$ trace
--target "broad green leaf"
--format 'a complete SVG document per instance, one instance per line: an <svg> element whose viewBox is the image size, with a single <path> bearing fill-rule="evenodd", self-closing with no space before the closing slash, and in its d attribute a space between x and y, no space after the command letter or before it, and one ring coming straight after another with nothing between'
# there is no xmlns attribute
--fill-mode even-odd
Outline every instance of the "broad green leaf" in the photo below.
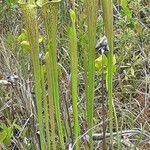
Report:
<svg viewBox="0 0 150 150"><path fill-rule="evenodd" d="M40 37L38 41L39 43L43 42L43 37Z"/></svg>
<svg viewBox="0 0 150 150"><path fill-rule="evenodd" d="M102 66L102 56L98 57L95 61L95 69L97 73L101 74ZM107 67L108 61L107 63L107 58L104 54L104 72L105 74L109 71L107 71ZM113 59L113 72L114 74L116 72L116 68L115 63L116 65L116 59L114 54Z"/></svg>
<svg viewBox="0 0 150 150"><path fill-rule="evenodd" d="M6 145L7 146L9 146L11 143L11 138L13 134L13 128L12 127L8 127L3 123L2 122L1 127L3 131L1 132L0 133L0 143L2 143Z"/></svg>
<svg viewBox="0 0 150 150"><path fill-rule="evenodd" d="M132 14L128 6L127 1L128 0L121 0L121 6L123 9L127 17L131 18L132 16Z"/></svg>
<svg viewBox="0 0 150 150"><path fill-rule="evenodd" d="M6 146L9 146L11 143L11 138L13 134L13 129L10 127L8 127L6 131L7 132L7 136L5 137L4 141L3 141Z"/></svg>
<svg viewBox="0 0 150 150"><path fill-rule="evenodd" d="M18 41L20 41L20 42L26 39L27 37L27 31L24 29L22 29L22 33L18 36Z"/></svg>
<svg viewBox="0 0 150 150"><path fill-rule="evenodd" d="M76 16L74 11L72 10L70 10L70 15L73 25L75 24Z"/></svg>
<svg viewBox="0 0 150 150"><path fill-rule="evenodd" d="M98 57L95 61L95 68L96 72L101 73L102 67L102 56ZM103 58L104 60L104 67L107 67L107 58L104 54Z"/></svg>
<svg viewBox="0 0 150 150"><path fill-rule="evenodd" d="M5 130L4 130L0 132L0 144L3 144L4 139L6 138L7 134Z"/></svg>
<svg viewBox="0 0 150 150"><path fill-rule="evenodd" d="M30 48L29 42L27 41L23 41L20 43L23 48L28 49Z"/></svg>
<svg viewBox="0 0 150 150"><path fill-rule="evenodd" d="M7 128L6 124L2 123L1 122L1 127L3 130L7 130Z"/></svg>
<svg viewBox="0 0 150 150"><path fill-rule="evenodd" d="M5 0L7 4L8 5L13 6L17 4L17 0Z"/></svg>

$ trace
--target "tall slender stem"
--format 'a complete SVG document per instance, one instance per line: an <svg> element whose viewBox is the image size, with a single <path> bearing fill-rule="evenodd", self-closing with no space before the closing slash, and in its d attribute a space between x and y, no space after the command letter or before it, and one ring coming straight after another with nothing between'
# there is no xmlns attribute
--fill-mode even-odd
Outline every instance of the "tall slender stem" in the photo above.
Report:
<svg viewBox="0 0 150 150"><path fill-rule="evenodd" d="M49 67L51 67L52 71L53 90L54 103L55 107L56 118L58 130L60 142L61 144L61 148L64 150L65 148L63 137L64 137L63 132L63 126L61 122L60 110L59 97L59 93L58 78L57 61L57 53L56 49L57 45L57 32L58 14L58 8L60 0L56 1L45 1L48 3L44 3L42 6L42 8L44 23L45 27L47 36L48 38L48 45L47 43L49 55L51 62Z"/></svg>
<svg viewBox="0 0 150 150"><path fill-rule="evenodd" d="M109 123L110 137L110 141L113 146L113 112L114 114L115 120L117 131L117 137L118 149L120 149L120 143L118 131L118 124L116 112L113 101L112 93L113 87L113 83L112 85L113 79L113 33L113 1L111 0L102 0L103 13L104 21L105 32L106 36L108 39L109 48L110 50L107 56L108 58L108 73L107 77L108 89L108 100L109 116Z"/></svg>
<svg viewBox="0 0 150 150"><path fill-rule="evenodd" d="M25 26L27 31L28 38L30 46L30 49L32 60L34 72L34 80L36 96L37 112L38 119L39 125L40 137L41 149L44 150L45 150L45 146L44 135L43 128L44 130L42 119L43 119L42 112L42 108L41 91L41 83L40 72L39 55L39 45L38 41L39 37L37 21L37 17L36 6L34 3L34 1L31 1L31 3L26 3L24 4L20 2L20 6L23 13L23 17L25 22Z"/></svg>
<svg viewBox="0 0 150 150"><path fill-rule="evenodd" d="M96 26L96 18L97 4L97 0L87 0L86 5L87 11L87 15L88 33L88 53L87 51L88 58L88 87L87 106L87 117L88 129L91 129L93 127L93 114L94 96L94 87L95 69L95 44ZM90 138L90 149L93 149L92 134L92 130L90 130L89 134Z"/></svg>
<svg viewBox="0 0 150 150"><path fill-rule="evenodd" d="M54 103L53 88L53 84L52 73L52 69L51 65L52 63L51 56L50 58L48 51L45 56L46 66L47 75L48 91L49 107L50 120L51 128L52 137L53 149L56 150L56 146L55 135L55 126L54 111Z"/></svg>
<svg viewBox="0 0 150 150"><path fill-rule="evenodd" d="M112 135L113 131L113 107L112 90L112 82L113 74L112 69L113 57L113 13L112 4L112 0L102 0L103 13L104 23L106 37L108 38L108 42L110 51L109 50L108 57L108 74L107 78L108 84L108 99L109 115L109 123L110 135L110 139L112 145L113 139L113 133Z"/></svg>
<svg viewBox="0 0 150 150"><path fill-rule="evenodd" d="M44 66L41 66L41 81L42 91L42 95L44 106L44 117L45 121L46 133L47 146L47 150L50 150L50 130L49 132L50 128L49 122L48 109L48 105L46 93L46 89L44 88L46 88L45 77L45 73Z"/></svg>
<svg viewBox="0 0 150 150"><path fill-rule="evenodd" d="M78 73L78 66L77 49L77 38L75 24L76 18L75 13L72 9L70 12L70 14L72 22L72 24L69 31L70 45L71 62L71 76L72 90L71 88L72 94L73 109L74 121L74 135L75 141L79 135L79 125L78 118L77 101L77 87L78 83L77 85ZM76 149L79 149L79 142L77 142L76 147Z"/></svg>

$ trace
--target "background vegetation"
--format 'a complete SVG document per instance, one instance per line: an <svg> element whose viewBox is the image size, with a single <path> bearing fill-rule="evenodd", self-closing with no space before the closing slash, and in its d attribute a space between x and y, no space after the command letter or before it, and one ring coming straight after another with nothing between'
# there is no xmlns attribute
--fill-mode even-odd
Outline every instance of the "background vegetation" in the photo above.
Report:
<svg viewBox="0 0 150 150"><path fill-rule="evenodd" d="M135 149L148 150L150 146L150 51L150 2L147 0L114 0L112 4L111 1L83 0L72 1L68 0L54 1L45 4L46 1L37 1L36 4L31 0L27 2L14 0L2 0L0 3L0 149L62 149L114 149ZM97 42L103 35L107 36L110 49L110 52L102 57L95 48Z"/></svg>

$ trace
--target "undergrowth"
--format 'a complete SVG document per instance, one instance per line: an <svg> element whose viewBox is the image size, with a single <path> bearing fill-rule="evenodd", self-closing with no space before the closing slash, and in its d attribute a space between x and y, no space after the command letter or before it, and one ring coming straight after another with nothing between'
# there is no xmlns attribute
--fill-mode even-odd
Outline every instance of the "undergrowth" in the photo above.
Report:
<svg viewBox="0 0 150 150"><path fill-rule="evenodd" d="M24 1L16 2L18 1L0 1L0 149L70 149L125 149L135 149L148 150L150 146L150 66L150 54L149 50L150 42L150 17L149 1L145 0L127 0L115 1L109 5L106 1L65 1L39 1L35 4L32 0L27 3ZM95 49L97 41L106 34L108 42L109 52L102 55Z"/></svg>

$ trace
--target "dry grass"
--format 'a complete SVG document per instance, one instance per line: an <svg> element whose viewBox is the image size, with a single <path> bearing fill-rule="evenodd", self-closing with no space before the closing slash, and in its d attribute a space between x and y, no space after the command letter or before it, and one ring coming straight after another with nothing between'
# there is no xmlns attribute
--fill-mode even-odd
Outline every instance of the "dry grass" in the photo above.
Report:
<svg viewBox="0 0 150 150"><path fill-rule="evenodd" d="M148 24L144 22L140 16L140 10L144 10L146 6L144 3L139 5L138 13L133 9L134 14L140 25L143 31L137 32L125 26L126 22L125 18L121 18L120 12L116 13L116 18L114 30L115 30L115 37L114 46L117 62L117 72L114 77L114 82L113 97L116 108L119 125L119 129L122 133L121 140L123 150L130 149L149 150L150 144L150 76L150 72L149 63L150 57L149 53L150 39L149 28ZM35 99L33 89L33 79L32 68L30 64L30 59L28 55L23 53L20 45L17 40L17 36L20 34L22 24L20 18L16 14L14 10L10 10L14 13L6 13L4 18L2 15L0 24L2 24L0 31L0 80L8 80L7 76L18 75L17 85L0 85L0 123L3 122L8 124L7 119L8 119L12 122L16 119L16 124L22 126L22 132L15 128L11 146L9 149L22 149L25 144L25 139L21 136L24 129L28 128L25 136L29 143L36 144L37 149L39 148L38 144L39 140L38 133L38 126L36 118L36 110ZM69 137L71 128L69 127L73 125L73 112L70 97L71 92L70 89L71 87L70 70L69 66L70 62L70 58L68 52L68 44L67 33L64 31L59 33L58 50L59 81L60 96L61 104L61 116L65 124L64 128L66 136L66 147L69 146L70 141ZM96 76L95 88L94 119L93 117L94 125L93 129L94 135L93 139L94 141L94 149L101 149L102 141L101 136L96 133L102 133L102 110L100 102L101 102L101 83L100 85L101 77ZM79 61L80 61L78 77L78 103L79 119L81 131L81 139L83 139L83 143L81 144L81 148L84 149L84 143L88 137L83 134L87 132L87 123L85 120L85 108L84 77L84 70L82 64L82 56ZM131 73L130 66L133 66L134 70L134 77ZM66 30L66 23L59 25ZM109 139L109 129L107 126L107 136ZM115 146L118 146L114 140L114 149L118 149ZM103 30L98 25L98 31ZM116 134L115 126L113 132L113 134ZM80 54L82 51L79 44ZM132 1L130 7L134 6ZM56 137L56 142L58 142L58 137ZM99 37L99 33L97 33L97 37ZM107 98L107 94L106 92L105 98ZM146 12L146 17L149 17ZM106 120L108 124L108 117ZM97 21L101 23L101 20ZM98 54L96 54L97 58Z"/></svg>

